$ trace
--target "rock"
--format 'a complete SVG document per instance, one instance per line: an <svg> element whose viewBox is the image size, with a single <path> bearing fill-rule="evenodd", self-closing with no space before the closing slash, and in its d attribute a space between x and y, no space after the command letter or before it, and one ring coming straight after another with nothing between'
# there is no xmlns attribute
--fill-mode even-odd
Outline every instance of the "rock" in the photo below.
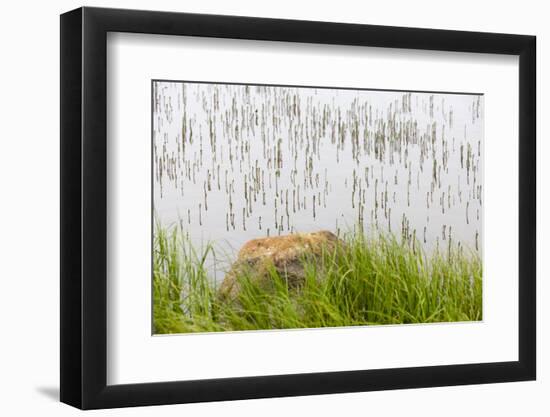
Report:
<svg viewBox="0 0 550 417"><path fill-rule="evenodd" d="M271 281L269 271L272 266L282 276L286 278L289 288L295 288L304 282L305 276L303 264L304 257L319 257L323 250L334 251L338 244L342 244L341 240L330 231L320 231L315 233L293 234L283 236L262 238L249 241L239 250L238 257L226 275L219 290L222 299L235 299L240 291L239 276L246 275L257 282L262 286L268 286Z"/></svg>

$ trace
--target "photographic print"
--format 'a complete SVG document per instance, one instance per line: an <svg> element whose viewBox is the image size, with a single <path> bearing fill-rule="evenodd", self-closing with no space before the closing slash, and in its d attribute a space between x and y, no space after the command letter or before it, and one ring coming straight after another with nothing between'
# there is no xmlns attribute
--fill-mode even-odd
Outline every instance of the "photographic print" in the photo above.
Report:
<svg viewBox="0 0 550 417"><path fill-rule="evenodd" d="M312 328L482 321L483 165L484 102L482 93L432 92L152 80L152 242L153 334Z"/></svg>

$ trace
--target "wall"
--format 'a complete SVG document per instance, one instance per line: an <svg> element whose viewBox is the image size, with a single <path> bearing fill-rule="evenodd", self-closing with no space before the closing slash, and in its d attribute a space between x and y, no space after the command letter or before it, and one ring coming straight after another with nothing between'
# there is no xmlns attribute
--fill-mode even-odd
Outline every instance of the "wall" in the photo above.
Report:
<svg viewBox="0 0 550 417"><path fill-rule="evenodd" d="M59 125L59 13L81 6L80 2L64 0L55 2L10 2L3 5L1 25L2 61L0 68L2 78L0 108L2 131L0 174L3 200L0 206L2 270L0 312L3 333L0 348L0 391L2 395L0 406L3 415L26 415L35 412L60 416L77 415L76 410L58 403L58 357L59 189L58 129ZM357 2L342 0L335 2L280 0L275 2L206 0L185 3L176 1L89 1L86 5L97 6L244 15L391 25L533 34L538 36L539 201L539 305L539 377L537 382L337 395L104 411L94 415L178 415L185 413L198 416L223 415L230 416L302 414L389 415L456 416L489 414L502 416L523 414L533 416L546 415L550 408L544 394L550 390L550 366L546 354L550 341L550 304L541 302L549 295L549 283L545 279L550 269L544 258L550 247L550 221L541 214L550 209L550 191L544 187L550 178L550 165L541 166L545 156L550 156L550 145L540 139L548 133L548 125L541 117L550 94L548 83L541 79L550 55L548 44L550 33L543 2L527 0L520 2L481 2L466 0L458 2L425 1Z"/></svg>

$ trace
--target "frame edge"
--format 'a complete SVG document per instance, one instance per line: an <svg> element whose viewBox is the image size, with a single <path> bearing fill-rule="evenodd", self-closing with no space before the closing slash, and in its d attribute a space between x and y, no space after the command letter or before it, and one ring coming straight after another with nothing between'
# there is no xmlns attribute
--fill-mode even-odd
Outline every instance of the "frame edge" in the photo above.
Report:
<svg viewBox="0 0 550 417"><path fill-rule="evenodd" d="M537 216L536 189L536 150L537 146L536 139L536 36L525 36L522 49L519 54L519 130L518 134L519 146L519 234L519 265L518 269L519 285L519 327L518 331L519 345L519 361L523 367L526 378L530 380L536 380L536 257L536 242L537 238L536 229Z"/></svg>
<svg viewBox="0 0 550 417"><path fill-rule="evenodd" d="M81 177L81 161L82 97L82 22L83 12L81 8L60 15L60 195L60 401L78 408L82 408L82 351L81 326L82 309L81 292L82 288L81 275L82 258L81 251L81 198L82 194Z"/></svg>

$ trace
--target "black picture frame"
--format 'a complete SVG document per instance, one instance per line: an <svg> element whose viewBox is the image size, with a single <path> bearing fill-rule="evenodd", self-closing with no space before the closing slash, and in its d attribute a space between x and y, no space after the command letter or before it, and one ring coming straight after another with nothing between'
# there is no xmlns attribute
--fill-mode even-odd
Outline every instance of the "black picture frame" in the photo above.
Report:
<svg viewBox="0 0 550 417"><path fill-rule="evenodd" d="M536 377L536 59L536 38L532 36L288 20L244 17L96 8L83 7L61 15L61 179L61 357L61 401L82 409L89 409L322 394L532 380ZM107 385L107 144L106 140L107 122L106 99L107 95L106 50L107 32L121 32L277 41L514 55L519 56L519 271L519 361L504 362L264 376L120 385Z"/></svg>

